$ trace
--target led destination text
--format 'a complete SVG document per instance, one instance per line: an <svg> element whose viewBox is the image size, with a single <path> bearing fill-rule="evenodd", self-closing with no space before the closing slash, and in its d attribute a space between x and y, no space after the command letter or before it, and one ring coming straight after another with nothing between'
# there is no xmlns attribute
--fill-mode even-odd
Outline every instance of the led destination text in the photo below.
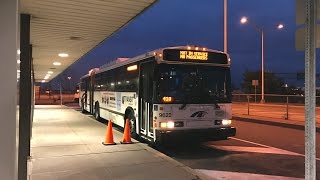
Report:
<svg viewBox="0 0 320 180"><path fill-rule="evenodd" d="M202 52L186 51L180 51L180 59L196 60L208 60L208 52Z"/></svg>

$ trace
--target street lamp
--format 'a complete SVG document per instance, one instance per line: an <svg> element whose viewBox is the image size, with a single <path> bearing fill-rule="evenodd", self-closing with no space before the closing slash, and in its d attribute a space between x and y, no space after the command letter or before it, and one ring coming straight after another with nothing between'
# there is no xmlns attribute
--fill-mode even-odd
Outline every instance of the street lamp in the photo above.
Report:
<svg viewBox="0 0 320 180"><path fill-rule="evenodd" d="M261 103L265 103L264 92L264 60L264 33L263 28L258 27L257 25L251 22L249 23L249 21L247 17L243 17L240 19L240 23L242 24L251 24L255 29L256 30L260 33L261 33L261 59L262 63L261 68L261 87ZM278 24L277 27L277 29L283 29L284 27L284 25L282 24Z"/></svg>

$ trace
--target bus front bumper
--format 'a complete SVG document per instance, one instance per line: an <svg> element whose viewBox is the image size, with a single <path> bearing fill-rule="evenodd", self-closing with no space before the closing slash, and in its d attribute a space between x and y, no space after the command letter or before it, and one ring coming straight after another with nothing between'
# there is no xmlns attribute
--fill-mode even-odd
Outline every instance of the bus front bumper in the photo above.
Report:
<svg viewBox="0 0 320 180"><path fill-rule="evenodd" d="M200 141L213 140L223 140L236 135L236 128L234 127L221 127L217 128L199 129L178 130L156 130L156 133L157 141L161 142L165 141L174 140L179 140L177 141L183 140L187 140L191 139Z"/></svg>

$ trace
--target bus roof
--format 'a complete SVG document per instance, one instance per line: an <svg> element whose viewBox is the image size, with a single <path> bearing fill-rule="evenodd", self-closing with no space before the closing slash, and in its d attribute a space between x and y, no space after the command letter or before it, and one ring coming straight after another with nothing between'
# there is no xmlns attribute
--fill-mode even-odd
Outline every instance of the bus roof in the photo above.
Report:
<svg viewBox="0 0 320 180"><path fill-rule="evenodd" d="M120 58L110 61L98 68L91 69L88 74L85 75L81 78L84 78L90 76L90 72L94 71L96 73L104 72L105 71L119 67L132 63L140 61L154 56L161 55L162 55L164 49L178 49L193 50L204 49L203 51L209 52L213 52L217 53L226 54L228 59L229 57L229 55L221 51L210 49L205 48L205 47L196 46L192 45L194 46L189 45L191 46L181 46L167 47L158 49L148 52L144 54L139 55L132 58Z"/></svg>

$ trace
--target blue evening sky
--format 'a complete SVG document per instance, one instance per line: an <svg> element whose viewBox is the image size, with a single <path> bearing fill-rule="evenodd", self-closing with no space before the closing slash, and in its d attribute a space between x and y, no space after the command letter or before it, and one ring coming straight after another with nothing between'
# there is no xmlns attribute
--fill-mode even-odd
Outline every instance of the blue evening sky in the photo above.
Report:
<svg viewBox="0 0 320 180"><path fill-rule="evenodd" d="M67 78L67 76L72 76L72 83L78 83L80 77L88 72L92 68L100 66L111 60L121 57L132 57L158 48L171 46L188 45L196 45L223 51L223 0L161 0L137 18L80 59L78 62L69 68L52 82L60 81ZM239 86L242 80L242 75L245 70L259 70L261 67L261 34L255 30L252 26L240 24L239 21L242 16L247 16L250 21L264 28L265 36L265 70L277 73L293 73L304 71L304 53L295 50L295 32L296 28L295 15L295 0L228 0L228 51L231 57L232 80L234 85ZM295 79L295 74L287 75L288 83L297 83ZM279 23L283 23L285 27L283 30L277 30L275 26Z"/></svg>

